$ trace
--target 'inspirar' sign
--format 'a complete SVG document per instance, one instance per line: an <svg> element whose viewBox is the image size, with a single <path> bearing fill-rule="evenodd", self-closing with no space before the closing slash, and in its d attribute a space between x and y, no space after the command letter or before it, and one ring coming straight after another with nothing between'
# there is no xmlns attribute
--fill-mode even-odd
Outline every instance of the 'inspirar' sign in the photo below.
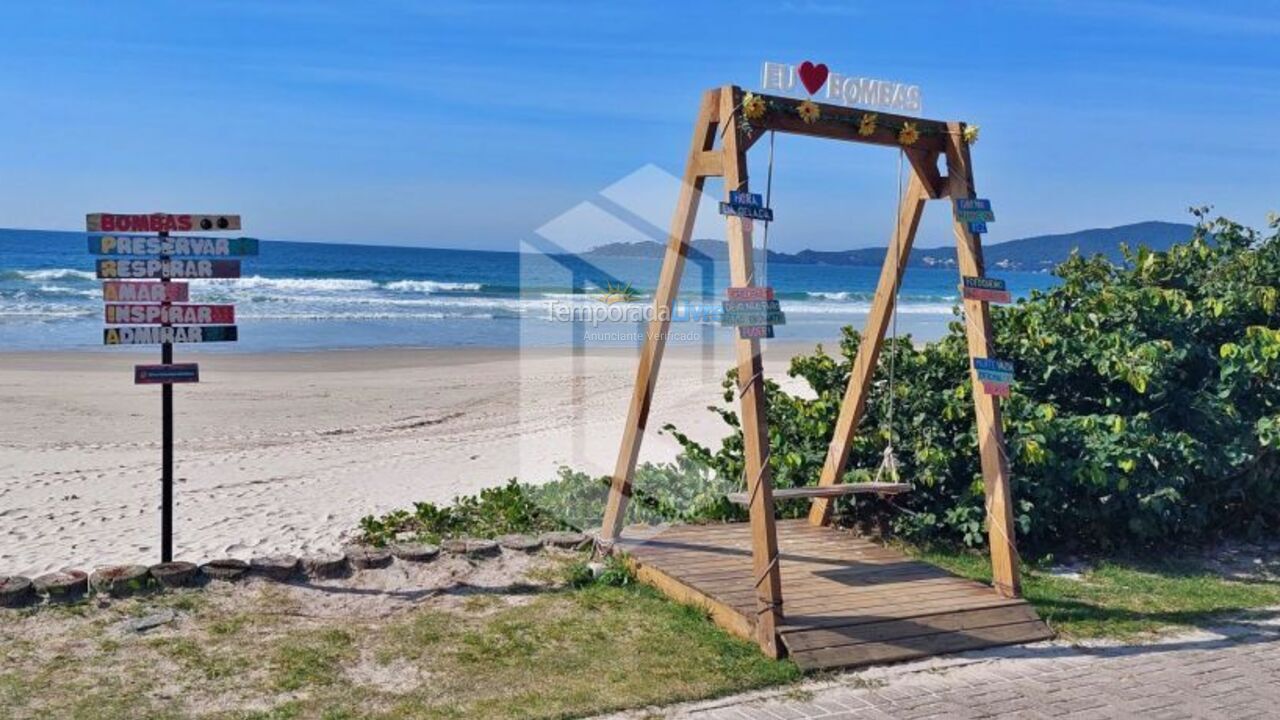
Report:
<svg viewBox="0 0 1280 720"><path fill-rule="evenodd" d="M850 106L879 109L907 113L920 113L922 107L921 90L919 86L894 81L844 75L831 71L821 89L813 94L816 100ZM807 92L798 80L796 65L764 61L762 75L762 91L772 93L806 96Z"/></svg>

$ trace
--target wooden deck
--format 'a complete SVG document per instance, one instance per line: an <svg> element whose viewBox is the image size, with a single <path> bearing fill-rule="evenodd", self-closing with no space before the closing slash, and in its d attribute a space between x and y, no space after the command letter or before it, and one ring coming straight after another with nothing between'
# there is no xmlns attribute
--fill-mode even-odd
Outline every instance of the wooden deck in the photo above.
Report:
<svg viewBox="0 0 1280 720"><path fill-rule="evenodd" d="M778 522L784 620L777 630L790 657L803 669L851 667L1045 639L1053 634L1024 600L1003 598L988 586L952 575L941 569L837 529L813 526L804 520ZM741 637L751 638L757 602L753 591L750 529L747 523L674 526L649 537L637 528L626 531L614 548L628 554L639 578L679 601L706 607L718 624Z"/></svg>

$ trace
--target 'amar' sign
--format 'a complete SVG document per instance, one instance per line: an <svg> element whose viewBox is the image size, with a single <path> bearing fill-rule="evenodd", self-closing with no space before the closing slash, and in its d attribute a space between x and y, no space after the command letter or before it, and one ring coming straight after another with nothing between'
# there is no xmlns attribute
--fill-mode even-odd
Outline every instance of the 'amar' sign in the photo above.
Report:
<svg viewBox="0 0 1280 720"><path fill-rule="evenodd" d="M918 114L922 108L921 90L919 86L894 81L839 74L833 71L829 73L825 85L814 97L828 102L852 106L890 110ZM763 65L762 78L762 89L766 92L807 96L806 90L797 82L797 68L790 64L765 61Z"/></svg>

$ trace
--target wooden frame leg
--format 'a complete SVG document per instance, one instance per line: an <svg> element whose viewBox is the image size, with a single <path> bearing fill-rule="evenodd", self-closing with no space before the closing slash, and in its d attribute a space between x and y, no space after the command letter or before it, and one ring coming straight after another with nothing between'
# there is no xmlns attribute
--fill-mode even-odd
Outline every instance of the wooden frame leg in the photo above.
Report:
<svg viewBox="0 0 1280 720"><path fill-rule="evenodd" d="M782 618L782 594L771 474L769 466L769 445L762 359L759 339L735 337L741 422L744 441L744 458L752 541L753 571L757 601L756 640L767 656L777 658L781 653L776 632ZM730 191L748 189L746 149L740 140L734 112L741 99L736 88L724 88L721 94L721 117L728 126L723 141L723 166L726 201ZM739 217L729 217L727 238L730 258L730 276L733 287L754 286L754 262L751 235Z"/></svg>
<svg viewBox="0 0 1280 720"><path fill-rule="evenodd" d="M695 126L689 156L654 299L654 314L650 323L638 366L633 394L611 485L601 531L601 538L607 542L616 539L621 531L631 493L633 478L669 329L673 307L678 294L685 259L706 177L714 171L703 159L713 147L720 108L720 89L715 89L704 94Z"/></svg>
<svg viewBox="0 0 1280 720"><path fill-rule="evenodd" d="M894 241L888 251L841 405L837 422L819 481L819 486L830 486L839 482L842 471L848 460L854 435L865 412L866 399L896 302L898 287L905 269L926 202L932 194L932 185L926 185L914 163L895 229ZM829 523L833 499L816 497L811 503L809 518L812 525L824 525ZM935 168L937 158L935 153L931 158Z"/></svg>
<svg viewBox="0 0 1280 720"><path fill-rule="evenodd" d="M1016 549L1008 460L1005 448L999 399L984 392L971 363L974 357L991 357L992 332L989 308L985 302L964 301L967 340L971 365L970 371L987 508L987 518L994 587L1003 595L1017 598L1020 594L1019 558ZM949 137L946 151L949 192L952 199L976 197L969 148L963 141L963 123L948 123ZM984 268L980 236L971 233L965 223L952 221L957 244L958 267L962 276L983 276Z"/></svg>

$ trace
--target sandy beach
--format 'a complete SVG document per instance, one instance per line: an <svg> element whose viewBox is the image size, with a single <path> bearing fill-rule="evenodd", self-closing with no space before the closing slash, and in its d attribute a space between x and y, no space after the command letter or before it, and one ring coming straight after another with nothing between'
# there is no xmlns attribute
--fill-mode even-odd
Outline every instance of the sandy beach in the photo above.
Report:
<svg viewBox="0 0 1280 720"><path fill-rule="evenodd" d="M176 488L175 557L197 560L226 555L244 558L268 552L300 552L339 547L362 516L425 501L440 502L515 478L545 482L563 465L595 474L611 474L635 372L636 350L591 350L576 357L570 349L436 350L379 349L296 353L181 355L201 363L201 383L176 387ZM61 567L159 560L159 388L132 385L132 364L151 361L151 356L103 351L0 354L0 569L0 574L37 574ZM712 351L694 347L671 348L664 363L641 460L666 461L677 455L678 444L656 430L669 421L705 442L722 436L726 428L705 406L721 402L719 383L733 359L726 344ZM813 347L775 344L766 353L769 376L785 382L786 358Z"/></svg>

